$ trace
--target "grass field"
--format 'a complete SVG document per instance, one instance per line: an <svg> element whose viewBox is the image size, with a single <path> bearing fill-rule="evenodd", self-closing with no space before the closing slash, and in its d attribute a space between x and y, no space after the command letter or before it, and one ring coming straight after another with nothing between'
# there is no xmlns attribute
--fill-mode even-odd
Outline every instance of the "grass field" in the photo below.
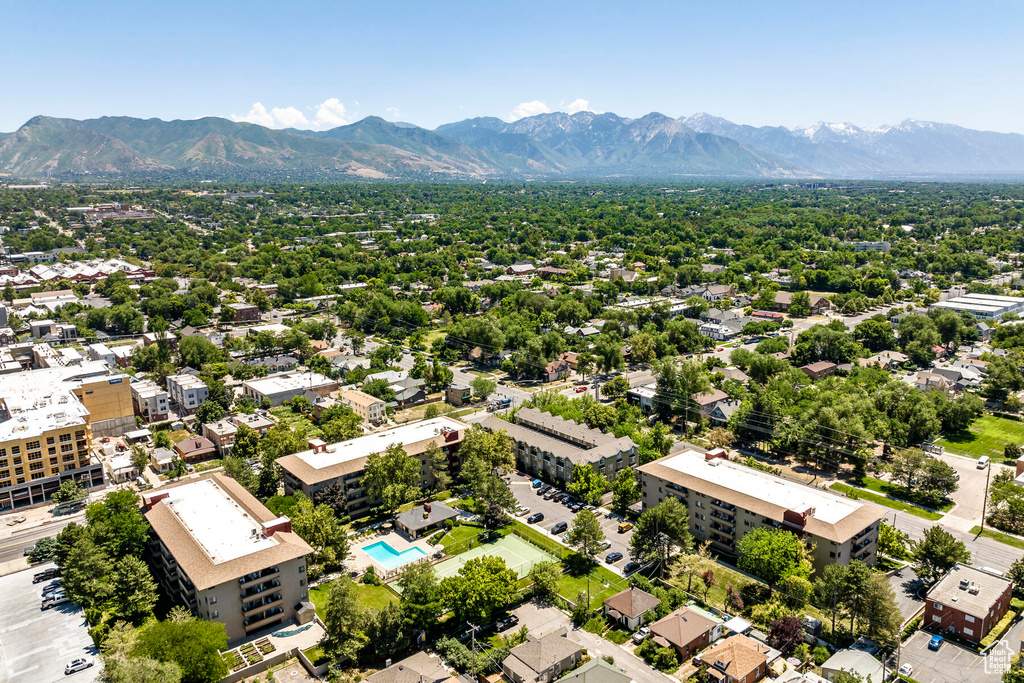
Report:
<svg viewBox="0 0 1024 683"><path fill-rule="evenodd" d="M357 601L361 607L366 608L380 609L389 604L399 602L399 596L385 585L378 586L360 583L356 583ZM310 589L309 596L315 607L316 613L322 620L324 616L324 612L331 583L327 583Z"/></svg>
<svg viewBox="0 0 1024 683"><path fill-rule="evenodd" d="M885 495L900 499L910 503L927 507L931 507L941 512L945 512L949 510L954 506L954 502L948 498L938 505L928 505L920 500L916 500L912 497L907 497L905 488L873 477L863 477L863 488Z"/></svg>
<svg viewBox="0 0 1024 683"><path fill-rule="evenodd" d="M989 415L984 415L974 422L970 430L944 436L937 441L937 445L943 446L951 452L975 458L985 455L995 458L1002 458L1005 445L1012 442L1019 444L1024 443L1024 423Z"/></svg>
<svg viewBox="0 0 1024 683"><path fill-rule="evenodd" d="M308 438L315 438L321 436L321 430L317 427L304 415L293 412L289 406L279 406L268 411L277 419L278 423L304 432Z"/></svg>
<svg viewBox="0 0 1024 683"><path fill-rule="evenodd" d="M464 564L471 559L484 556L500 557L504 560L508 568L516 570L517 575L521 578L527 575L534 564L541 561L554 561L558 559L538 547L514 535L510 534L490 543L474 544L467 550L454 557L439 563L434 566L436 574L440 579L456 575Z"/></svg>
<svg viewBox="0 0 1024 683"><path fill-rule="evenodd" d="M481 527L463 525L455 527L446 533L440 540L440 544L444 546L446 551L450 553L449 548L465 541L480 534L483 530Z"/></svg>
<svg viewBox="0 0 1024 683"><path fill-rule="evenodd" d="M984 536L1013 547L1024 550L1024 539L1020 538L991 529L982 530L979 526L974 526L970 531L971 534L976 535L980 534Z"/></svg>
<svg viewBox="0 0 1024 683"><path fill-rule="evenodd" d="M886 497L885 495L835 482L830 488L841 493L887 507L912 514L932 521L940 519L942 515L899 500Z"/></svg>
<svg viewBox="0 0 1024 683"><path fill-rule="evenodd" d="M563 574L558 583L559 594L568 600L575 602L576 598L580 591L587 593L589 579L590 601L591 610L600 608L606 599L628 588L628 581L600 566L595 566L588 574L575 576L570 574Z"/></svg>

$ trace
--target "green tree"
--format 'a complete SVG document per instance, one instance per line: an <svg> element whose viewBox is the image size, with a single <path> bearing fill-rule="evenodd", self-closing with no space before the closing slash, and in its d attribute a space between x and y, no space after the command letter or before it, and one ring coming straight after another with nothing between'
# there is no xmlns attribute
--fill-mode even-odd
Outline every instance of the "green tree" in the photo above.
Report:
<svg viewBox="0 0 1024 683"><path fill-rule="evenodd" d="M482 556L468 560L460 569L458 575L443 579L440 586L442 603L447 610L454 611L456 624L468 621L477 623L487 621L493 611L506 605L515 594L518 577L515 572L507 568L505 562L502 558L491 556Z"/></svg>
<svg viewBox="0 0 1024 683"><path fill-rule="evenodd" d="M366 637L366 643L361 654L365 660L371 656L378 661L387 658L408 648L411 640L401 605L395 603L391 603L378 610L371 610L366 615L363 629Z"/></svg>
<svg viewBox="0 0 1024 683"><path fill-rule="evenodd" d="M693 539L689 531L689 513L677 498L670 496L656 506L645 510L638 519L630 542L630 558L642 564L654 561L661 561L660 571L666 569L675 552L690 553L693 549Z"/></svg>
<svg viewBox="0 0 1024 683"><path fill-rule="evenodd" d="M228 673L228 668L219 652L227 647L226 629L222 623L191 618L179 618L175 620L158 621L152 620L138 630L138 644L132 656L142 656L162 662L173 662L180 668L182 683L207 683L218 681Z"/></svg>
<svg viewBox="0 0 1024 683"><path fill-rule="evenodd" d="M558 593L558 583L561 578L562 573L560 567L557 562L548 560L535 563L531 568L529 574L529 578L533 581L534 593L537 597L549 603L553 602Z"/></svg>
<svg viewBox="0 0 1024 683"><path fill-rule="evenodd" d="M495 528L505 521L507 512L515 507L516 501L509 487L501 477L514 467L513 442L504 429L492 433L475 426L465 432L459 451L462 462L461 475L473 491L475 497L484 508L484 522L490 528Z"/></svg>
<svg viewBox="0 0 1024 683"><path fill-rule="evenodd" d="M325 636L323 642L324 647L338 657L355 660L366 642L364 628L366 621L365 610L360 606L356 586L348 576L343 575L331 583L324 609Z"/></svg>
<svg viewBox="0 0 1024 683"><path fill-rule="evenodd" d="M595 506L600 504L604 493L608 487L608 482L594 467L587 465L575 464L570 482L566 485L567 490L589 504Z"/></svg>
<svg viewBox="0 0 1024 683"><path fill-rule="evenodd" d="M449 468L448 457L444 450L435 443L431 442L424 453L425 459L429 462L434 482L434 488L439 491L444 491L448 489L451 484L451 477L449 473Z"/></svg>
<svg viewBox="0 0 1024 683"><path fill-rule="evenodd" d="M143 476L145 471L149 464L149 456L145 450L140 445L133 445L131 449L131 461L132 465L138 472L140 476Z"/></svg>
<svg viewBox="0 0 1024 683"><path fill-rule="evenodd" d="M880 552L895 559L903 560L909 558L908 548L910 544L909 535L883 520L880 524L879 529L878 548Z"/></svg>
<svg viewBox="0 0 1024 683"><path fill-rule="evenodd" d="M915 570L917 574L927 581L937 580L947 572L957 563L970 563L971 556L964 543L945 530L940 526L936 525L928 529L921 540L912 543L911 556L915 563Z"/></svg>
<svg viewBox="0 0 1024 683"><path fill-rule="evenodd" d="M60 487L51 495L51 501L58 504L84 500L87 494L79 482L72 479L68 479L61 482Z"/></svg>
<svg viewBox="0 0 1024 683"><path fill-rule="evenodd" d="M203 336L196 335L182 338L177 346L180 359L180 365L189 367L199 370L206 364L220 362L224 357L219 348Z"/></svg>
<svg viewBox="0 0 1024 683"><path fill-rule="evenodd" d="M141 511L139 496L132 489L121 489L107 493L101 501L89 505L86 509L86 520L93 539L112 559L127 556L142 557L149 538L149 525Z"/></svg>
<svg viewBox="0 0 1024 683"><path fill-rule="evenodd" d="M596 367L596 363L593 355L588 352L584 352L577 355L577 370L585 382L587 375L592 373Z"/></svg>
<svg viewBox="0 0 1024 683"><path fill-rule="evenodd" d="M414 563L405 566L397 581L402 593L402 602L406 620L412 627L423 630L429 630L436 626L442 611L440 585L432 565L425 563Z"/></svg>
<svg viewBox="0 0 1024 683"><path fill-rule="evenodd" d="M656 409L661 416L668 419L676 415L682 414L687 425L697 395L711 390L710 379L706 368L701 362L691 361L677 362L676 358L667 358L655 364L654 371L657 378L655 403Z"/></svg>
<svg viewBox="0 0 1024 683"><path fill-rule="evenodd" d="M616 479L611 485L612 497L612 507L614 511L621 515L625 514L629 507L641 499L641 488L635 472L630 468L626 468L620 472Z"/></svg>
<svg viewBox="0 0 1024 683"><path fill-rule="evenodd" d="M213 423L217 422L223 418L225 411L221 404L213 400L208 399L202 403L196 411L195 416L195 421L197 425Z"/></svg>
<svg viewBox="0 0 1024 683"><path fill-rule="evenodd" d="M57 548L57 539L54 537L45 537L38 539L30 551L29 556L30 562L35 563L49 562L54 558Z"/></svg>
<svg viewBox="0 0 1024 683"><path fill-rule="evenodd" d="M811 566L805 543L792 532L764 527L759 527L745 533L738 543L739 567L763 579L772 587L792 575L806 577L810 576Z"/></svg>
<svg viewBox="0 0 1024 683"><path fill-rule="evenodd" d="M163 430L155 432L154 439L154 444L156 448L164 448L171 449L172 444L169 432Z"/></svg>
<svg viewBox="0 0 1024 683"><path fill-rule="evenodd" d="M493 381L484 377L477 377L470 382L473 394L483 400L486 400L488 396L494 392L497 386L496 382Z"/></svg>
<svg viewBox="0 0 1024 683"><path fill-rule="evenodd" d="M153 608L158 598L157 587L145 562L135 557L127 556L119 559L114 566L112 577L111 611L117 617L137 625L152 615Z"/></svg>
<svg viewBox="0 0 1024 683"><path fill-rule="evenodd" d="M807 292L801 291L793 293L788 311L791 316L798 317L805 317L809 315L811 311L810 304L810 298Z"/></svg>
<svg viewBox="0 0 1024 683"><path fill-rule="evenodd" d="M297 496L297 501L291 513L292 529L313 549L307 559L308 569L307 573L311 580L321 575L325 570L333 568L344 562L348 554L349 548L348 536L345 530L339 523L331 506L324 504L317 505L304 496Z"/></svg>
<svg viewBox="0 0 1024 683"><path fill-rule="evenodd" d="M420 491L419 487L420 461L407 455L401 444L390 444L383 454L374 452L367 459L364 469L365 474L362 481L370 498L381 501L381 506L389 515L400 506L418 496Z"/></svg>
<svg viewBox="0 0 1024 683"><path fill-rule="evenodd" d="M597 517L591 510L581 510L575 517L566 537L567 543L588 559L593 560L605 541L605 536Z"/></svg>

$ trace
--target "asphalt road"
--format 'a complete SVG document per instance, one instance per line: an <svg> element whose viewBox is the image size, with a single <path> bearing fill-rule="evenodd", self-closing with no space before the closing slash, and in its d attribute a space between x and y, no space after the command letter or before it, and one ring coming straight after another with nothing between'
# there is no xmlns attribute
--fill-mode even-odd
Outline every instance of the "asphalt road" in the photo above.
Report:
<svg viewBox="0 0 1024 683"><path fill-rule="evenodd" d="M972 534L944 525L943 528L955 537L964 542L972 556L971 563L976 566L993 568L1001 572L1006 572L1014 561L1021 557L1021 551L1013 547L982 536L976 537ZM895 515L895 526L909 535L912 540L919 540L923 537L926 530L939 523L914 516L908 513L892 511L888 516L888 520L891 524Z"/></svg>
<svg viewBox="0 0 1024 683"><path fill-rule="evenodd" d="M512 473L511 489L518 503L530 508L530 515L541 511L545 516L544 520L532 526L550 534L550 529L560 522L565 522L571 526L575 515L565 506L537 495L531 484L531 478ZM629 541L633 532L619 533L617 528L622 518L599 510L595 510L607 540L611 543L609 549L599 554L598 559L603 563L608 553L619 552L623 554L623 559L611 564L604 563L621 573L623 567L629 562ZM529 515L518 518L525 523Z"/></svg>
<svg viewBox="0 0 1024 683"><path fill-rule="evenodd" d="M15 531L11 537L0 540L0 563L23 557L25 548L32 548L38 539L56 535L72 522L79 522L83 519L83 515L76 515L42 526L32 527L20 532Z"/></svg>

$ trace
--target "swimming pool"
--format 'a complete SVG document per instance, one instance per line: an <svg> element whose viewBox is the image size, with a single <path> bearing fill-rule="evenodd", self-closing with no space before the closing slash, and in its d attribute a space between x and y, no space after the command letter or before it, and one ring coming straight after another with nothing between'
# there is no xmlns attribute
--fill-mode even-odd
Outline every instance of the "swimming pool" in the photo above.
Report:
<svg viewBox="0 0 1024 683"><path fill-rule="evenodd" d="M417 547L413 547L401 552L396 551L385 541L380 541L363 548L363 550L372 559L386 569L391 570L422 558L426 556L426 552Z"/></svg>

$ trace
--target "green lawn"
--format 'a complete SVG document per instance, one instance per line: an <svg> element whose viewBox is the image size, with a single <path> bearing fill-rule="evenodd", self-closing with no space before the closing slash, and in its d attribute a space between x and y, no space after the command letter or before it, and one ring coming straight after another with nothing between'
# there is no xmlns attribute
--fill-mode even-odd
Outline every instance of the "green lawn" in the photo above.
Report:
<svg viewBox="0 0 1024 683"><path fill-rule="evenodd" d="M970 531L971 534L976 535L980 534L983 536L1011 546L1019 549L1024 550L1024 539L1013 536L991 529L981 530L980 526L974 526Z"/></svg>
<svg viewBox="0 0 1024 683"><path fill-rule="evenodd" d="M864 477L862 487L875 492L904 500L913 504L933 508L941 512L946 512L954 506L954 502L948 498L938 505L930 505L919 499L915 499L916 491L908 497L906 489L900 486L878 479L871 477Z"/></svg>
<svg viewBox="0 0 1024 683"><path fill-rule="evenodd" d="M841 493L887 507L912 514L933 521L942 518L941 514L929 511L899 500L892 499L880 494L839 483L833 483L830 488Z"/></svg>
<svg viewBox="0 0 1024 683"><path fill-rule="evenodd" d="M937 441L937 445L943 446L950 452L975 458L985 455L995 458L1002 458L1005 445L1011 442L1019 444L1024 443L1024 423L1004 418L988 415L984 415L974 422L970 430L944 436Z"/></svg>
<svg viewBox="0 0 1024 683"><path fill-rule="evenodd" d="M441 538L440 543L445 549L448 553L449 547L463 542L480 534L484 530L480 527L465 525L461 525L453 528ZM468 545L463 545L462 548L468 548Z"/></svg>
<svg viewBox="0 0 1024 683"><path fill-rule="evenodd" d="M380 609L389 604L399 602L399 596L392 590L383 584L379 586L357 583L356 588L357 599L360 606L364 608ZM323 620L324 612L330 587L330 582L310 589L309 596L315 607L317 615Z"/></svg>
<svg viewBox="0 0 1024 683"><path fill-rule="evenodd" d="M293 412L289 406L280 406L269 410L270 414L274 416L280 424L305 432L306 437L311 438L319 437L322 433L319 427L315 426L309 418L302 414Z"/></svg>

